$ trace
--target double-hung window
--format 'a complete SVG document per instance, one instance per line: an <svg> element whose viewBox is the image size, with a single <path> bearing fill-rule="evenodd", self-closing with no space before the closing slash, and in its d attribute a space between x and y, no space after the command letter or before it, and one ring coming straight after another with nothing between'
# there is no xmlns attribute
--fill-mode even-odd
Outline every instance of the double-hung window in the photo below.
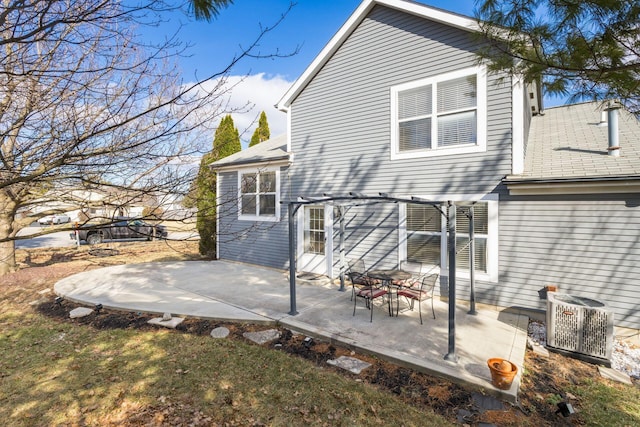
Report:
<svg viewBox="0 0 640 427"><path fill-rule="evenodd" d="M276 169L272 170L247 170L239 172L239 219L244 220L277 221L279 216L279 170Z"/></svg>
<svg viewBox="0 0 640 427"><path fill-rule="evenodd" d="M474 243L475 260L474 267L476 271L483 273L487 273L488 264L487 261L487 246L489 222L488 219L488 202L479 202L473 205ZM463 206L457 208L456 217L456 250L457 248L456 263L459 270L469 270L470 246L469 224L470 226L469 208Z"/></svg>
<svg viewBox="0 0 640 427"><path fill-rule="evenodd" d="M442 217L439 210L431 206L408 204L406 207L406 228L407 236L406 238L407 246L406 250L407 254L406 259L409 261L420 262L426 265L433 266L440 264L440 260L442 229Z"/></svg>
<svg viewBox="0 0 640 427"><path fill-rule="evenodd" d="M486 151L486 79L483 67L475 67L392 87L391 92L391 132L392 138L391 159L399 159Z"/></svg>
<svg viewBox="0 0 640 427"><path fill-rule="evenodd" d="M445 270L448 262L447 235L447 218L435 207L428 205L407 204L401 205L400 216L401 223L400 230L400 260L420 262L426 267L441 267ZM498 200L482 200L473 203L475 260L474 269L479 279L491 281L497 281L497 253ZM457 202L456 217L456 268L462 277L468 276L469 270L470 243L469 226L469 203ZM439 207L446 215L447 207L443 205Z"/></svg>

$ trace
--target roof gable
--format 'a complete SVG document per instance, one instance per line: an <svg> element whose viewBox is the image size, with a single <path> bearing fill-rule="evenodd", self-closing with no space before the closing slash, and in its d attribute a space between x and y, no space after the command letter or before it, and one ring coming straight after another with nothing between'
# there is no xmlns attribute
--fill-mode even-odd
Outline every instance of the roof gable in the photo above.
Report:
<svg viewBox="0 0 640 427"><path fill-rule="evenodd" d="M287 151L287 135L283 134L262 142L214 162L208 166L214 170L225 168L237 168L258 163L270 163L280 161L288 161L290 157Z"/></svg>
<svg viewBox="0 0 640 427"><path fill-rule="evenodd" d="M340 47L368 15L375 6L379 5L397 10L450 26L473 32L479 31L479 26L475 19L421 4L402 0L364 0L309 66L284 95L275 107L281 110L286 111L297 97Z"/></svg>

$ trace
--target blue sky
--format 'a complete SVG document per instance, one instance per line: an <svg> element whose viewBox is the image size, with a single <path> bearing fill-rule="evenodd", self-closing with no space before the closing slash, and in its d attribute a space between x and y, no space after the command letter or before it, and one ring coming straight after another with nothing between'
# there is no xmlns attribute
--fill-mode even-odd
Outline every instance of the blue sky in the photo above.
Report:
<svg viewBox="0 0 640 427"><path fill-rule="evenodd" d="M299 52L291 57L260 59L247 58L236 65L231 71L228 84L234 86L228 103L233 107L249 103L254 107L246 113L233 113L233 119L240 132L245 148L257 123L257 118L261 111L266 111L272 137L286 132L286 115L273 107L285 92L302 73L360 4L360 0L298 0L280 25L265 35L258 49L263 54L278 52L287 54L298 48ZM246 48L260 32L261 27L272 26L288 8L291 2L287 0L235 0L235 4L223 9L217 19L207 22L196 21L183 14L174 14L166 25L157 30L157 35L168 34L181 23L180 40L190 44L189 56L181 59L180 63L185 81L192 81L196 75L201 78L224 69L240 51L240 47ZM420 3L473 17L474 0L421 0Z"/></svg>
<svg viewBox="0 0 640 427"><path fill-rule="evenodd" d="M295 80L305 69L361 2L357 0L296 0L296 3L281 24L266 36L261 45L261 52L268 53L278 51L285 53L294 51L299 46L299 53L289 58L247 60L238 65L236 72L240 74L247 72L254 74L263 72L269 75L280 75L290 80ZM190 78L197 69L198 75L224 67L241 46L247 46L260 31L260 26L272 26L287 9L290 4L290 0L235 0L234 4L223 10L218 18L208 23L182 17L181 21L185 25L181 33L183 40L193 44L191 51L193 56L181 61L186 78ZM472 16L474 4L474 0L427 0L420 3Z"/></svg>

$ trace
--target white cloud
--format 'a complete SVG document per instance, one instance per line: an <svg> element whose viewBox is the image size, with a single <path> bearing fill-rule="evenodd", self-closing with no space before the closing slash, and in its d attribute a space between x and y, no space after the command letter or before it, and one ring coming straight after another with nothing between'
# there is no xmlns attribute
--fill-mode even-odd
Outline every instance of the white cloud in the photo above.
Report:
<svg viewBox="0 0 640 427"><path fill-rule="evenodd" d="M246 148L257 125L259 116L262 111L266 113L270 131L272 137L286 133L286 113L277 110L274 106L281 98L293 83L278 75L274 76L268 76L264 72L252 75L244 76L229 76L224 79L224 99L221 103L226 111L242 110L231 113L235 125L240 132L243 143L243 148ZM221 82L217 80L203 84L205 89L213 89Z"/></svg>

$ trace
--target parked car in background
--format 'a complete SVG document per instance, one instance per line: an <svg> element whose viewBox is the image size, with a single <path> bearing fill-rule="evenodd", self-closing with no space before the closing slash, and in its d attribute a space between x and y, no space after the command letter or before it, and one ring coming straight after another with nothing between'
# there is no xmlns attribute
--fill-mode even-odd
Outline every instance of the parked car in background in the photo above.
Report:
<svg viewBox="0 0 640 427"><path fill-rule="evenodd" d="M70 221L70 217L68 215L64 214L57 214L53 215L49 215L44 217L37 220L37 222L41 225L60 224L67 223Z"/></svg>
<svg viewBox="0 0 640 427"><path fill-rule="evenodd" d="M101 243L105 240L112 240L142 238L149 240L156 238L167 238L167 232L166 227L159 225L152 225L138 219L120 219L116 222L107 224L86 224L79 228L74 232L69 235L72 240L78 239L92 245Z"/></svg>

